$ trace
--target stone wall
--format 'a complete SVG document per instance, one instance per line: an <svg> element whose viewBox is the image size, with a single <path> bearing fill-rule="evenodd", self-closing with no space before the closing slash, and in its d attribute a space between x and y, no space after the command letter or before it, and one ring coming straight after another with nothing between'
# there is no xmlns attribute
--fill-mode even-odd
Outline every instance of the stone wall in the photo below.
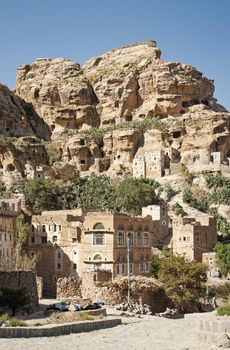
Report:
<svg viewBox="0 0 230 350"><path fill-rule="evenodd" d="M81 297L81 288L80 290L81 283L81 279L77 277L71 276L73 277L60 278L58 279L57 284L57 298L60 299L70 298Z"/></svg>
<svg viewBox="0 0 230 350"><path fill-rule="evenodd" d="M3 288L9 288L17 290L18 289L22 288L26 288L27 289L31 299L29 310L31 312L36 311L38 308L38 294L36 281L36 277L34 273L30 271L14 271L10 272L0 272L0 289Z"/></svg>
<svg viewBox="0 0 230 350"><path fill-rule="evenodd" d="M113 305L119 303L127 302L127 296L128 292L127 283L127 278L118 278L112 281L101 283L95 281L95 276L92 274L94 273L83 276L82 281L82 298L89 298L93 300L100 300L108 304L112 304ZM156 282L153 278L149 278L140 276L131 276L131 299L132 303L140 303L140 299L143 304L149 304L152 312L155 313L164 311L168 305L168 300L162 287L156 284Z"/></svg>

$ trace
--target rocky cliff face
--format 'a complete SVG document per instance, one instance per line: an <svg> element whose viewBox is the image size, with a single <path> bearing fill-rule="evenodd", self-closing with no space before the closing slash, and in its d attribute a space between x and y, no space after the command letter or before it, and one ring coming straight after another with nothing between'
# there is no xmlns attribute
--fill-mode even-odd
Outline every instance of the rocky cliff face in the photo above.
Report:
<svg viewBox="0 0 230 350"><path fill-rule="evenodd" d="M230 115L223 107L218 105L214 97L214 83L193 67L189 65L162 61L160 50L154 41L143 42L112 50L98 57L92 58L82 66L65 59L39 59L32 63L21 66L17 72L17 81L14 93L10 91L4 86L0 85L0 119L2 134L9 136L35 136L41 139L52 139L53 146L60 154L59 165L70 164L76 167L82 175L102 172L112 176L121 176L131 174L138 177L155 178L162 183L172 183L179 187L185 170L198 178L203 172L220 171L230 175L229 159L230 155ZM36 173L36 166L48 167L48 161L45 149L32 152L38 141L27 139L29 153L19 147L18 142L10 146L6 144L0 152L0 158L2 166L2 178L10 185L15 179ZM45 146L41 144L37 149ZM44 154L42 158L37 154Z"/></svg>
<svg viewBox="0 0 230 350"><path fill-rule="evenodd" d="M42 118L34 112L33 105L27 104L12 92L4 85L0 84L0 126L1 134L10 137L33 136L37 136L40 138L47 139L50 137L51 133L48 126L44 122Z"/></svg>
<svg viewBox="0 0 230 350"><path fill-rule="evenodd" d="M99 124L99 118L95 106L99 103L91 85L84 76L79 64L74 63L68 60L62 59L39 59L30 65L24 65L20 67L17 72L16 86L15 93L27 102L32 103L38 115L42 117L46 123L50 125L52 132L61 131L65 129L76 129L89 126L97 127Z"/></svg>

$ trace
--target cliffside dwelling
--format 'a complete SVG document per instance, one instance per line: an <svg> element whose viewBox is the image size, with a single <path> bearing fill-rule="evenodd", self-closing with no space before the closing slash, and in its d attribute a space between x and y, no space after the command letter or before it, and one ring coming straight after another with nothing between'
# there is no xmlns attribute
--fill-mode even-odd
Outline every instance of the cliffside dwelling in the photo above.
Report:
<svg viewBox="0 0 230 350"><path fill-rule="evenodd" d="M176 149L170 148L163 150L154 150L144 151L143 149L138 151L133 160L133 177L140 177L152 179L159 177L170 175L177 167L178 162L180 161L180 157L179 153Z"/></svg>
<svg viewBox="0 0 230 350"><path fill-rule="evenodd" d="M194 218L186 217L178 217L174 218L172 224L173 234L171 244L172 244L173 252L178 254L183 255L189 259L198 261L202 262L202 255L203 253L212 251L217 241L217 232L215 219L204 215L199 217Z"/></svg>

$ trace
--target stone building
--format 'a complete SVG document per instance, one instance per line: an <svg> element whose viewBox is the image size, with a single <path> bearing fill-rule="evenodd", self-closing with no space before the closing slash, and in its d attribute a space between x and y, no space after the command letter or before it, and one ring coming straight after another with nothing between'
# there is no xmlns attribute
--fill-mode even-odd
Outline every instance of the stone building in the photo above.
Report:
<svg viewBox="0 0 230 350"><path fill-rule="evenodd" d="M220 274L219 271L217 264L216 252L207 252L202 254L202 262L207 265L208 269L208 277L219 277Z"/></svg>
<svg viewBox="0 0 230 350"><path fill-rule="evenodd" d="M202 261L202 253L211 252L217 241L217 232L215 219L204 215L195 218L185 217L177 217L173 219L172 226L173 234L171 244L172 244L173 252L182 255L186 256L190 260Z"/></svg>
<svg viewBox="0 0 230 350"><path fill-rule="evenodd" d="M17 222L17 218L23 211L24 204L23 200L19 199L1 199L0 202L0 257L1 261L6 260L11 258L14 253L14 249L16 245Z"/></svg>
<svg viewBox="0 0 230 350"><path fill-rule="evenodd" d="M74 210L47 211L32 217L32 221L31 232L28 243L28 250L31 257L38 253L37 274L43 278L44 292L45 295L56 295L56 283L58 278L70 276L78 276L82 277L84 273L97 270L104 271L110 271L112 278L118 275L127 275L128 271L128 241L130 249L130 265L129 263L130 274L139 275L148 275L151 271L151 247L157 242L158 230L157 222L153 221L151 217L134 217L121 213L99 212L84 211L80 209Z"/></svg>
<svg viewBox="0 0 230 350"><path fill-rule="evenodd" d="M167 240L171 233L169 229L169 225L168 208L166 204L164 203L159 204L161 205L151 205L142 208L142 217L146 217L149 215L152 219L154 223L157 228L156 233L157 231L157 242L153 242L159 244L163 242L168 243Z"/></svg>
<svg viewBox="0 0 230 350"><path fill-rule="evenodd" d="M180 156L178 150L171 148L165 148L164 150L160 149L154 150L148 150L140 149L135 156L133 160L133 177L141 177L150 179L154 179L160 177L171 174L171 173L176 171L173 169L177 167L174 166L177 165L180 160Z"/></svg>
<svg viewBox="0 0 230 350"><path fill-rule="evenodd" d="M138 275L141 274L149 274L151 270L151 249L154 239L154 224L150 217L146 218L140 217L132 217L128 215L120 213L88 212L84 219L84 224L85 230L83 234L79 253L80 259L79 270L79 274L82 275L84 271L88 271L96 269L108 270L112 272L112 276L123 275L128 275L128 259L127 255L128 249L128 243L130 248L130 274Z"/></svg>
<svg viewBox="0 0 230 350"><path fill-rule="evenodd" d="M37 270L37 275L43 278L43 293L46 295L54 296L56 292L56 283L58 278L64 277L77 274L78 252L78 245L81 240L82 225L83 217L83 211L77 209L75 210L44 211L41 215L36 215L32 216L31 231L28 241L28 252L31 257L38 255Z"/></svg>

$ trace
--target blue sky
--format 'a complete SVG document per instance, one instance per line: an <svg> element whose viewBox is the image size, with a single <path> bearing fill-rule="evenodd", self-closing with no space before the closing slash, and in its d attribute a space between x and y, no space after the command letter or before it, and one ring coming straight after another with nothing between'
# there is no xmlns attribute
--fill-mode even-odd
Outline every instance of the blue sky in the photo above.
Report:
<svg viewBox="0 0 230 350"><path fill-rule="evenodd" d="M85 1L71 0L0 0L0 31L1 35L0 48L0 82L6 84L13 89L17 67L21 64L33 62L37 57L65 57L82 64L92 56L96 56L111 49L137 41L155 39L162 52L162 58L168 60L191 64L203 72L206 76L215 80L216 91L215 96L221 104L230 110L230 22L230 0L135 0L111 1L107 0L89 0Z"/></svg>

